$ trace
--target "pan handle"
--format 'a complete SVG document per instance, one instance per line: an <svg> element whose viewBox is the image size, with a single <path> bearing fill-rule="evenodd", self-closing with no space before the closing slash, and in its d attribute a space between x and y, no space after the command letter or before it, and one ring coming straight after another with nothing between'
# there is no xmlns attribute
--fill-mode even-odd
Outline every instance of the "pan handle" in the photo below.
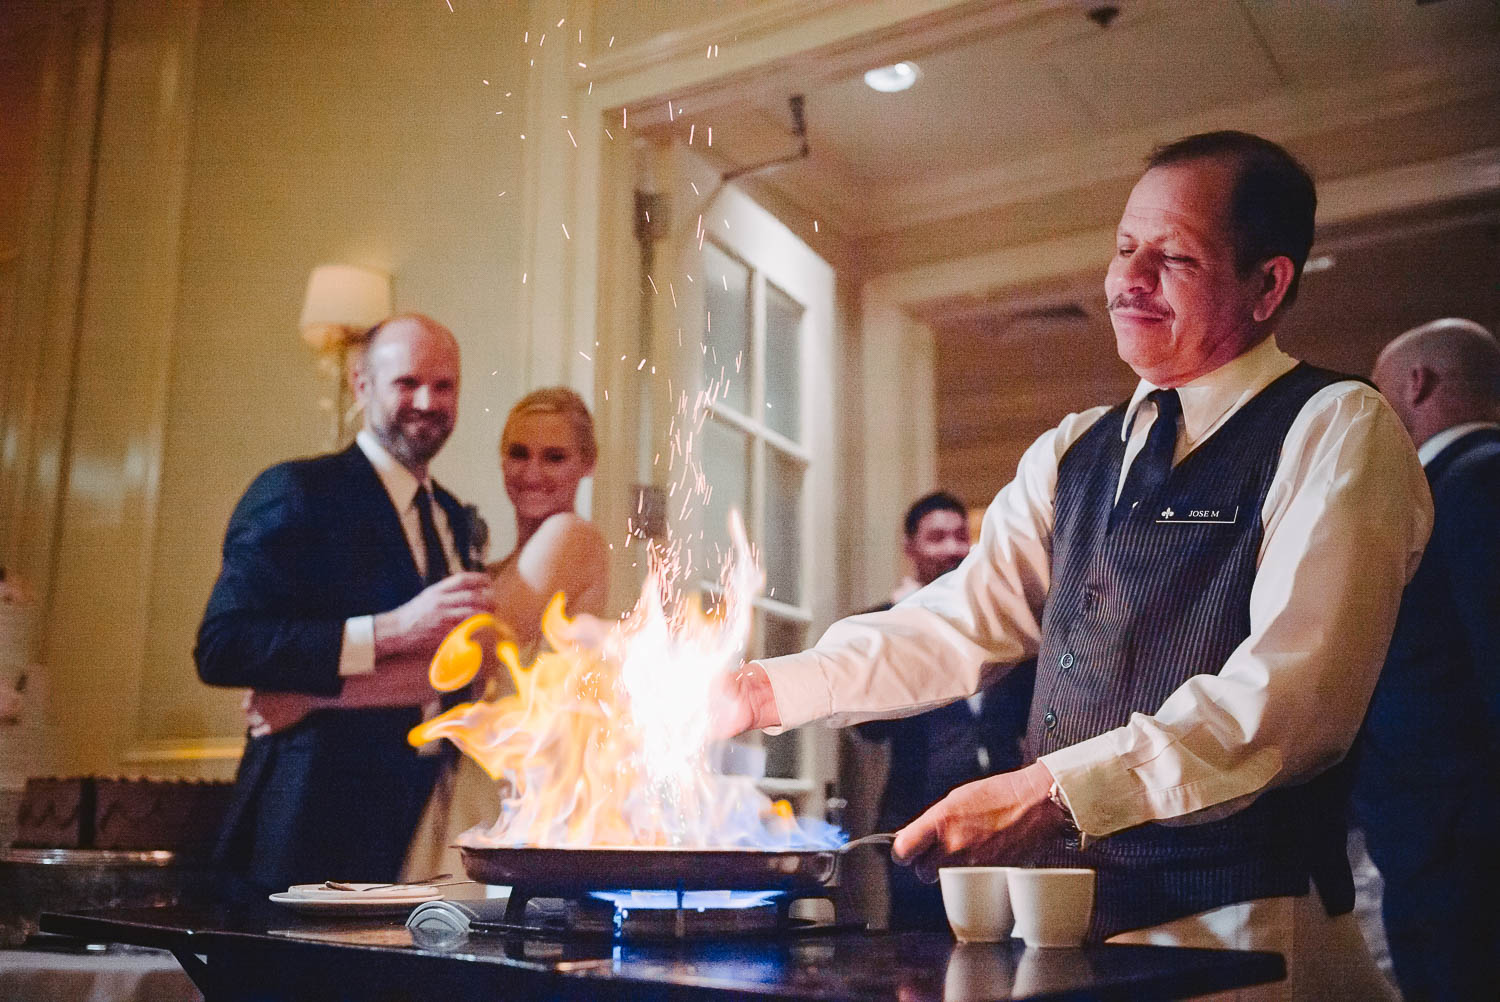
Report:
<svg viewBox="0 0 1500 1002"><path fill-rule="evenodd" d="M893 843L897 833L874 833L847 842L835 850L840 855L860 846L884 844L888 846Z"/></svg>

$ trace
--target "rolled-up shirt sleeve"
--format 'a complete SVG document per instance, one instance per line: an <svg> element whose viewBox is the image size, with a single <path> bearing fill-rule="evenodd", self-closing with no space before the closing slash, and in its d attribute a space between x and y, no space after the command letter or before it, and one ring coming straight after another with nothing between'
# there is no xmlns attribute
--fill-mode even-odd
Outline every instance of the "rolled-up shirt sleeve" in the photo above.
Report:
<svg viewBox="0 0 1500 1002"><path fill-rule="evenodd" d="M1431 495L1410 441L1391 409L1373 389L1346 383L1327 388L1309 401L1288 434L1262 513L1264 534L1250 600L1250 633L1225 662L1189 679L1153 714L1134 714L1125 725L1042 757L1059 786L1082 832L1100 837L1153 820L1206 821L1237 811L1265 789L1302 782L1338 762L1354 741L1383 663L1405 584L1415 571L1433 523Z"/></svg>
<svg viewBox="0 0 1500 1002"><path fill-rule="evenodd" d="M1050 584L1050 546L1058 462L1069 447L1108 410L1100 407L1072 415L1039 438L1022 457L1014 480L998 493L985 515L978 544L960 566L886 611L853 616L832 625L812 650L761 661L769 677L783 729L820 719L834 727L877 718L909 715L971 695L995 678L982 673L986 663L1008 666L1035 656L1039 643L1041 610Z"/></svg>

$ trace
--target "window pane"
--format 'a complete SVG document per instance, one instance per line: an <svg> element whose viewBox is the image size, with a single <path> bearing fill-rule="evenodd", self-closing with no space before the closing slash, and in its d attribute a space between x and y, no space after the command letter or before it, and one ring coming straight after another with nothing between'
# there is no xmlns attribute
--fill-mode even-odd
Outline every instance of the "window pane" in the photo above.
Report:
<svg viewBox="0 0 1500 1002"><path fill-rule="evenodd" d="M766 413L762 417L771 428L795 441L800 441L800 396L799 389L801 325L804 312L803 307L769 282L766 286L765 379Z"/></svg>
<svg viewBox="0 0 1500 1002"><path fill-rule="evenodd" d="M712 244L705 242L702 252L705 307L702 368L705 389L722 380L718 399L740 413L748 412L751 364L749 272L746 267Z"/></svg>
<svg viewBox="0 0 1500 1002"><path fill-rule="evenodd" d="M764 540L762 545L766 567L768 597L793 605L801 604L800 572L802 547L801 514L803 467L791 457L767 444Z"/></svg>
<svg viewBox="0 0 1500 1002"><path fill-rule="evenodd" d="M749 522L748 501L750 461L749 438L741 431L710 418L704 423L694 448L700 451L699 462L710 487L708 503L694 502L701 505L703 538L690 544L694 562L694 573L701 578L716 582L731 548L728 523L730 509L738 509Z"/></svg>
<svg viewBox="0 0 1500 1002"><path fill-rule="evenodd" d="M764 618L763 647L763 656L768 658L797 653L806 648L806 624L795 620L781 617L769 612L760 611Z"/></svg>

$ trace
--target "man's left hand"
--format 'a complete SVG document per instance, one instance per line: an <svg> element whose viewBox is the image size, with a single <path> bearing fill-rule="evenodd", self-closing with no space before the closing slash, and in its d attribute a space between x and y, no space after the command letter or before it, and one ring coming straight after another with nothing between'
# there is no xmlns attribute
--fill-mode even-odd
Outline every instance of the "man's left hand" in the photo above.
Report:
<svg viewBox="0 0 1500 1002"><path fill-rule="evenodd" d="M1054 777L1040 761L1020 770L996 775L958 787L899 832L893 847L893 860L914 867L919 878L928 883L935 882L939 866L1004 865L1020 862L1042 843L1067 827L1064 815L1048 798Z"/></svg>

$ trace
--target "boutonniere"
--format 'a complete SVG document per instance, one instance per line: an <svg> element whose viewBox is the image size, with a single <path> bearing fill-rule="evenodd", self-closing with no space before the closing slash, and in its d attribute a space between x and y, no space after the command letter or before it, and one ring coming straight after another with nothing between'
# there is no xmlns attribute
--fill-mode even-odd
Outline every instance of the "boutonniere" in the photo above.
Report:
<svg viewBox="0 0 1500 1002"><path fill-rule="evenodd" d="M490 533L488 526L475 505L469 504L462 508L467 527L467 541L468 545L467 562L470 567L482 568L487 560Z"/></svg>

